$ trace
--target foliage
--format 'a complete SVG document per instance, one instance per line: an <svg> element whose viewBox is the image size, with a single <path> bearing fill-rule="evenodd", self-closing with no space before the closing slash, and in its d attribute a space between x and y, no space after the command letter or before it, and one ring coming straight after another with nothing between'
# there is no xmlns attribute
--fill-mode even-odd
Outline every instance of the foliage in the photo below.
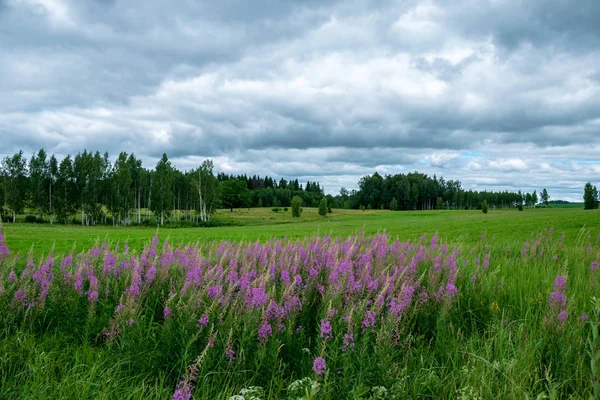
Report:
<svg viewBox="0 0 600 400"><path fill-rule="evenodd" d="M597 209L599 205L599 197L597 188L589 182L585 184L583 199L584 197L584 209L588 210L591 209Z"/></svg>
<svg viewBox="0 0 600 400"><path fill-rule="evenodd" d="M488 205L487 200L484 200L482 203L481 207L482 211L484 214L488 213Z"/></svg>
<svg viewBox="0 0 600 400"><path fill-rule="evenodd" d="M295 196L292 200L291 204L292 214L293 217L300 217L301 214L303 210L302 209L302 200L299 196Z"/></svg>
<svg viewBox="0 0 600 400"><path fill-rule="evenodd" d="M327 215L328 207L327 200L324 196L324 198L322 198L319 204L318 212L320 216L324 217Z"/></svg>

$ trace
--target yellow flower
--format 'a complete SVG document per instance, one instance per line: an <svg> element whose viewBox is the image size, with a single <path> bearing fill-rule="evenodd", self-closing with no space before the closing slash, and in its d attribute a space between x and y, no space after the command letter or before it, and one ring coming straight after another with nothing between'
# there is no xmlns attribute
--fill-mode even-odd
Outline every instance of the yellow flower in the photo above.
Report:
<svg viewBox="0 0 600 400"><path fill-rule="evenodd" d="M495 301L493 301L490 307L491 311L493 312L497 312L499 308L498 303Z"/></svg>

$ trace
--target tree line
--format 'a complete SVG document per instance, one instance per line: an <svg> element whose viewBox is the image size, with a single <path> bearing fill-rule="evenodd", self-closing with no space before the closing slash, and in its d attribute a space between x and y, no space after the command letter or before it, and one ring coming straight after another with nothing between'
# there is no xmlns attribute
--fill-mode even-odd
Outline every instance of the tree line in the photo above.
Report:
<svg viewBox="0 0 600 400"><path fill-rule="evenodd" d="M490 208L514 208L533 207L537 205L538 201L547 206L550 197L545 187L538 196L536 189L531 193L500 191L476 191L463 189L460 180L445 180L442 176L438 179L435 175L431 177L419 172L382 176L376 172L374 174L362 177L359 182L359 189L351 199L351 208L358 208L362 207L378 209L404 210L463 209L467 210L480 209L485 201ZM340 193L343 198L344 193Z"/></svg>
<svg viewBox="0 0 600 400"><path fill-rule="evenodd" d="M274 179L270 177L219 174L215 175L214 166L211 160L205 160L199 167L186 171L175 169L165 153L153 169L144 168L141 160L134 155L121 152L113 163L107 153L85 151L74 156L67 155L61 161L53 155L49 155L42 149L27 160L22 151L2 159L0 166L0 213L2 220L15 222L18 214L25 212L29 214L26 218L53 223L75 223L85 225L109 224L116 225L140 224L154 220L162 225L166 222L185 221L200 225L208 224L215 208L278 207L292 206L292 199L297 195L307 207L316 207L324 196L323 190L318 182L307 182L305 187L296 180Z"/></svg>
<svg viewBox="0 0 600 400"><path fill-rule="evenodd" d="M92 225L101 224L124 225L184 221L197 225L209 225L214 211L218 208L272 207L275 211L282 207L291 207L296 197L296 206L317 207L325 205L330 213L332 208L410 210L455 209L480 209L484 201L492 208L512 208L533 207L540 201L548 205L549 196L545 188L540 194L503 191L476 191L463 189L460 181L434 177L418 172L382 176L376 173L362 177L358 183L358 190L341 189L338 195L325 194L321 183L308 181L304 185L296 179L288 180L280 178L215 173L212 160L206 160L197 167L186 171L175 169L165 153L153 169L145 168L135 155L121 152L112 163L108 153L82 151L74 156L68 155L60 160L41 149L28 160L22 151L2 159L0 166L0 215L4 221L16 221L17 215L27 212L26 218L54 223Z"/></svg>

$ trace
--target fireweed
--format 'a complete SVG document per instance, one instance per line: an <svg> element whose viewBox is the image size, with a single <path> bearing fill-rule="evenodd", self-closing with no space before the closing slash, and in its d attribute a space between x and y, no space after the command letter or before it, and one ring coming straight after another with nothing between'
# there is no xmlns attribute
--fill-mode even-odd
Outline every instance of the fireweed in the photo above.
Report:
<svg viewBox="0 0 600 400"><path fill-rule="evenodd" d="M62 257L50 256L36 262L30 259L24 267L13 260L0 235L0 313L6 317L0 324L13 327L27 322L44 321L55 329L86 331L86 339L98 346L132 346L151 339L165 347L156 367L174 371L171 376L173 399L190 399L204 371L247 370L255 365L288 365L296 376L332 380L351 379L344 370L351 368L355 357L376 357L392 364L394 357L404 363L414 340L421 340L422 346L444 345L464 319L463 333L482 328L484 323L501 323L502 329L512 329L510 302L497 265L503 250L493 250L484 234L478 247L466 250L444 243L436 236L414 242L391 241L387 234L368 237L361 234L344 239L317 237L296 241L274 239L264 243L211 242L200 245L175 245L155 238L139 254L125 247L120 251L104 242L87 251ZM567 303L567 290L572 293L570 272L568 284L563 275L555 276L552 293L536 287L536 307L552 317L553 324L563 330L571 326L570 314L581 315L584 310ZM557 253L563 261L561 242L547 231L515 250L514 263L548 263ZM586 244L594 249L585 253L585 274L596 277L597 246ZM467 301L476 305L477 319L462 308ZM574 330L584 325L574 320ZM171 352L179 348L179 359ZM375 366L369 375L377 377ZM255 376L268 374L268 368ZM256 382L265 388L269 382Z"/></svg>

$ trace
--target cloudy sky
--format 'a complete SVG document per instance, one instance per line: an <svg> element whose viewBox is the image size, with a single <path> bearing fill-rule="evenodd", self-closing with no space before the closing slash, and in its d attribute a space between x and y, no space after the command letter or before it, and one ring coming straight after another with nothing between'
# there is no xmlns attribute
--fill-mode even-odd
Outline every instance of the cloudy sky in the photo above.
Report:
<svg viewBox="0 0 600 400"><path fill-rule="evenodd" d="M311 0L196 1L124 0L0 0L0 157L23 149L28 156L39 147L61 156L89 149L116 155L119 151L134 152L151 168L164 151L178 168L188 169L211 157L219 171L288 177L320 181L331 194L343 187L355 189L358 177L378 171L383 174L416 171L462 180L463 187L478 189L548 190L552 198L580 200L585 181L600 182L600 0L539 0L339 1Z"/></svg>

